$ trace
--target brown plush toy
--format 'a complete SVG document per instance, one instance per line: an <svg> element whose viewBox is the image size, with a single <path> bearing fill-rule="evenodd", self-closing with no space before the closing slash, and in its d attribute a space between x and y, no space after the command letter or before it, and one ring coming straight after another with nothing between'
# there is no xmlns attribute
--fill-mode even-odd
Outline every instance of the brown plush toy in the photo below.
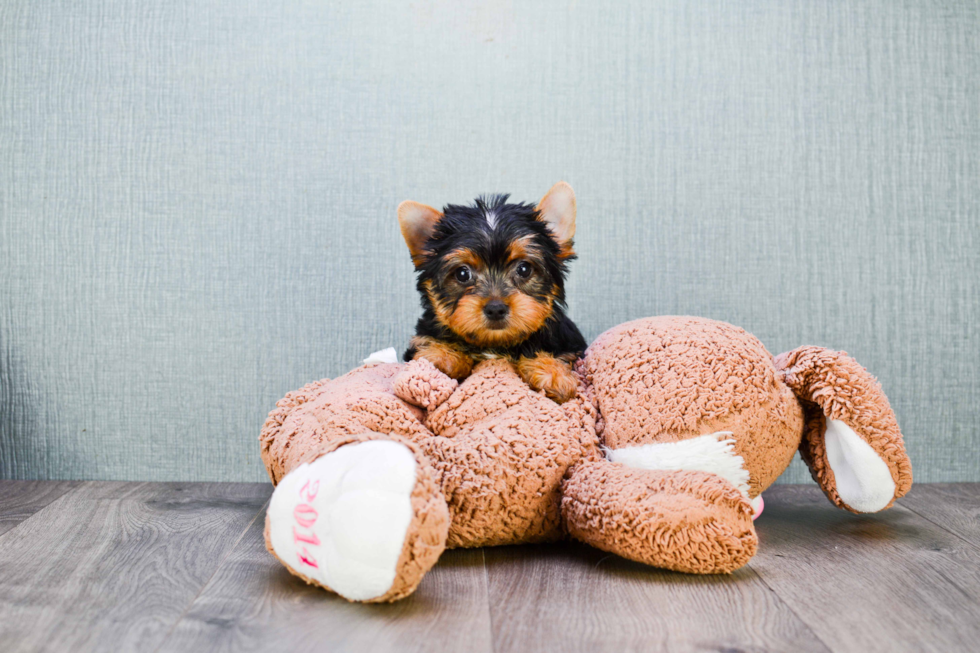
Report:
<svg viewBox="0 0 980 653"><path fill-rule="evenodd" d="M598 548L653 566L693 573L728 573L747 563L759 544L751 518L761 492L774 482L798 450L831 502L852 512L874 512L888 507L911 487L911 468L894 415L877 381L845 353L807 346L773 358L758 340L743 330L721 322L689 317L660 317L627 322L600 335L576 366L581 388L576 398L561 405L530 389L504 359L481 362L461 385L422 359L405 364L370 362L337 379L316 382L286 396L269 416L260 436L263 461L276 488L266 515L266 546L293 573L353 601L394 601L410 594L446 547L472 547L558 540L569 535Z"/></svg>

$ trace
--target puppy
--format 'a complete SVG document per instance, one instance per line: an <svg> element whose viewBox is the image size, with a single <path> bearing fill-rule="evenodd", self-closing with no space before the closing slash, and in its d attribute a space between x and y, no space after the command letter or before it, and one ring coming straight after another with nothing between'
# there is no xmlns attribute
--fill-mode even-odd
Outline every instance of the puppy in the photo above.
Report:
<svg viewBox="0 0 980 653"><path fill-rule="evenodd" d="M535 390L541 390L560 404L576 395L577 381L571 366L587 347L583 335L565 313L564 284L568 262L576 258L573 248L576 212L575 196L570 185L559 181L537 205L508 203L508 195L483 196L469 206L448 205L441 211L413 201L402 202L397 210L401 231L414 262L423 312L403 359L425 358L451 377L461 380L468 376L476 362L501 356L513 362L522 378Z"/></svg>

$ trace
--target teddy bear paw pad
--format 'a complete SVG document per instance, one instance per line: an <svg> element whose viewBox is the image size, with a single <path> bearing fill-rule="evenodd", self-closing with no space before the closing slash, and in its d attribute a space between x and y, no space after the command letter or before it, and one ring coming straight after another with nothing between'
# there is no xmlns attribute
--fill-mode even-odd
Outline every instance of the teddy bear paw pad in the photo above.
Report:
<svg viewBox="0 0 980 653"><path fill-rule="evenodd" d="M833 419L828 416L826 420L826 429L824 437L828 463L834 475L837 493L842 502L857 512L864 513L878 512L888 506L895 496L896 485L886 461L844 421Z"/></svg>
<svg viewBox="0 0 980 653"><path fill-rule="evenodd" d="M363 601L379 597L389 590L395 580L399 559L413 515L411 497L416 481L416 462L412 452L404 445L397 442L374 440L344 446L292 471L282 479L273 493L268 511L270 544L278 558L293 570L350 600Z"/></svg>

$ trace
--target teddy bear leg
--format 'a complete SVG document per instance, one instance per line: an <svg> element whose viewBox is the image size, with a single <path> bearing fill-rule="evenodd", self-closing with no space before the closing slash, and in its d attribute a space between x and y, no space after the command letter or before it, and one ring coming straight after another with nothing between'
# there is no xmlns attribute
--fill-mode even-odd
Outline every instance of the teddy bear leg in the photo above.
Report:
<svg viewBox="0 0 980 653"><path fill-rule="evenodd" d="M733 485L718 475L700 471L644 470L606 461L580 463L574 468L563 486L562 512L570 535L595 547L635 561L662 568L691 573L729 573L743 566L756 552L758 541L752 520L753 510L747 498Z"/></svg>
<svg viewBox="0 0 980 653"><path fill-rule="evenodd" d="M804 408L805 423L800 452L814 479L834 505L857 513L877 512L889 507L910 488L912 481L911 466L895 416L877 380L852 358L843 352L809 346L776 356L775 363L785 382L794 392Z"/></svg>
<svg viewBox="0 0 980 653"><path fill-rule="evenodd" d="M448 509L431 467L416 445L400 437L367 433L357 436L336 437L311 459L290 470L276 486L266 514L265 537L268 550L298 577L337 593L350 601L391 602L411 594L445 548L449 525Z"/></svg>

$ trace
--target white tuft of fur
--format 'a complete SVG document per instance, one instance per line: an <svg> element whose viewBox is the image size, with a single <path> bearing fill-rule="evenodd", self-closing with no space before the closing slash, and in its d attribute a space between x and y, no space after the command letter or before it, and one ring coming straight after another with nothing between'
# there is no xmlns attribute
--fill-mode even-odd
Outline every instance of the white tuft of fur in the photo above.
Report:
<svg viewBox="0 0 980 653"><path fill-rule="evenodd" d="M398 363L397 353L393 346L388 348L374 352L362 361L366 365L389 364Z"/></svg>
<svg viewBox="0 0 980 653"><path fill-rule="evenodd" d="M885 508L895 495L896 486L887 464L874 450L874 449L845 423L828 417L826 420L825 443L828 462L834 474L837 492L841 500L849 507L859 512L866 513L876 512Z"/></svg>
<svg viewBox="0 0 980 653"><path fill-rule="evenodd" d="M487 223L491 230L495 229L496 225L497 217L495 213L491 211L487 211L485 214L485 218Z"/></svg>
<svg viewBox="0 0 980 653"><path fill-rule="evenodd" d="M700 471L717 474L737 487L744 496L748 497L750 475L744 464L744 459L735 452L733 434L729 432L718 432L676 442L657 443L614 449L605 449L606 458L638 469Z"/></svg>
<svg viewBox="0 0 980 653"><path fill-rule="evenodd" d="M361 601L379 597L390 589L396 577L397 565L413 515L411 496L416 480L416 463L413 453L402 443L374 440L346 445L292 471L281 480L273 493L268 510L271 544L277 556L288 566L328 587L350 600Z"/></svg>

